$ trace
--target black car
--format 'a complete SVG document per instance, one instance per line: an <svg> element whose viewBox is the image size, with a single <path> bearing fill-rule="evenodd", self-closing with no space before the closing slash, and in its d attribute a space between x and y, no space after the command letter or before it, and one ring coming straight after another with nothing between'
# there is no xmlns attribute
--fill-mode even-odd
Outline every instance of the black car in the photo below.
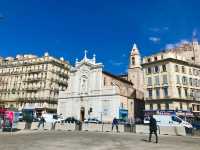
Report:
<svg viewBox="0 0 200 150"><path fill-rule="evenodd" d="M81 124L81 121L80 121L73 117L69 117L67 118L66 118L64 122L66 123L70 123Z"/></svg>

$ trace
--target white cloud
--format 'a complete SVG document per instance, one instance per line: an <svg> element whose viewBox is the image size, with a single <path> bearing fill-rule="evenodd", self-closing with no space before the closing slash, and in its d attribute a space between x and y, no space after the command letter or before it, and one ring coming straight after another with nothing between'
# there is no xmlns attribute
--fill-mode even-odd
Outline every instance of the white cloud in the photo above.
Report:
<svg viewBox="0 0 200 150"><path fill-rule="evenodd" d="M159 32L160 30L160 28L155 28L157 27L153 28L149 28L149 30L155 32Z"/></svg>
<svg viewBox="0 0 200 150"><path fill-rule="evenodd" d="M192 33L192 36L195 37L197 36L197 30L195 28Z"/></svg>
<svg viewBox="0 0 200 150"><path fill-rule="evenodd" d="M160 42L160 38L158 37L149 37L149 40L155 43L156 43Z"/></svg>
<svg viewBox="0 0 200 150"><path fill-rule="evenodd" d="M176 43L170 43L166 44L165 49L172 49L178 47L183 44L187 44L191 41L185 40L187 39L183 39L178 42Z"/></svg>

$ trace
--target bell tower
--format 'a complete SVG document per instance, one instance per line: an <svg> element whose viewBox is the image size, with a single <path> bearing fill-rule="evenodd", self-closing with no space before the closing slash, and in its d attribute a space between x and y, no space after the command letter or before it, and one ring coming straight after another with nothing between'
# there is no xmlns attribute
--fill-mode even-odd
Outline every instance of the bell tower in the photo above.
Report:
<svg viewBox="0 0 200 150"><path fill-rule="evenodd" d="M141 59L139 51L136 44L134 43L129 57L129 61L128 76L128 80L132 82L135 89L139 91L142 91L143 93L143 73L141 65Z"/></svg>

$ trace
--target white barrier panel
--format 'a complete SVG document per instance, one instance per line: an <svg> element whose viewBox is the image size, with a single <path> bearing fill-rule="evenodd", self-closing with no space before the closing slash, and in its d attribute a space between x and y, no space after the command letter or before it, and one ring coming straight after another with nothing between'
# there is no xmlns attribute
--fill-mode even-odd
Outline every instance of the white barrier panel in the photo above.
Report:
<svg viewBox="0 0 200 150"><path fill-rule="evenodd" d="M31 126L31 130L35 130L38 129L38 122L33 122ZM42 126L41 124L40 127Z"/></svg>
<svg viewBox="0 0 200 150"><path fill-rule="evenodd" d="M176 135L185 136L186 136L186 132L185 127L175 127Z"/></svg>
<svg viewBox="0 0 200 150"><path fill-rule="evenodd" d="M60 130L71 131L75 131L76 129L76 124L74 123L56 123L55 130Z"/></svg>
<svg viewBox="0 0 200 150"><path fill-rule="evenodd" d="M175 127L171 126L162 126L158 127L160 128L160 134L163 135L176 135L175 131Z"/></svg>
<svg viewBox="0 0 200 150"><path fill-rule="evenodd" d="M51 130L52 128L53 123L45 123L44 126L44 130ZM41 126L42 128L42 125Z"/></svg>
<svg viewBox="0 0 200 150"><path fill-rule="evenodd" d="M24 128L25 130L25 122L18 122L17 125L17 129L23 130Z"/></svg>
<svg viewBox="0 0 200 150"><path fill-rule="evenodd" d="M117 132L116 126L115 125L112 131L112 124L103 124L103 132ZM118 131L121 132L125 132L125 130L124 125L118 125Z"/></svg>
<svg viewBox="0 0 200 150"><path fill-rule="evenodd" d="M138 133L149 134L149 126L147 125L136 125L136 133Z"/></svg>
<svg viewBox="0 0 200 150"><path fill-rule="evenodd" d="M165 135L173 135L178 136L176 135L186 136L185 127L181 127L169 126L162 126L158 127L158 131L157 129L158 134ZM150 134L149 133L149 126L147 125L136 125L136 133Z"/></svg>
<svg viewBox="0 0 200 150"><path fill-rule="evenodd" d="M112 130L112 124L103 124L103 132L111 132ZM114 130L115 130L115 129L114 128Z"/></svg>
<svg viewBox="0 0 200 150"><path fill-rule="evenodd" d="M76 129L76 124L74 123L66 123L65 125L67 130L70 131L75 131Z"/></svg>
<svg viewBox="0 0 200 150"><path fill-rule="evenodd" d="M88 123L83 123L82 126L82 130L85 131L90 131L101 132L102 130L102 124Z"/></svg>
<svg viewBox="0 0 200 150"><path fill-rule="evenodd" d="M65 126L65 124L57 123L56 122L55 129L56 130L67 130Z"/></svg>

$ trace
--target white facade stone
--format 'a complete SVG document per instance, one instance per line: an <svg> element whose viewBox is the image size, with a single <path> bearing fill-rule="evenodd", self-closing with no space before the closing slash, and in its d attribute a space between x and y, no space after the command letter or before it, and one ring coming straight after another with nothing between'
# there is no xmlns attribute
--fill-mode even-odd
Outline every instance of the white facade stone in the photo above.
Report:
<svg viewBox="0 0 200 150"><path fill-rule="evenodd" d="M75 67L71 68L68 87L66 91L64 91L59 94L58 109L58 114L62 113L63 117L74 117L78 119L83 121L84 119L91 118L96 118L105 122L111 122L114 117L119 118L121 110L127 111L128 119L134 119L134 107L133 103L134 99L130 96L134 91L132 84L128 81L124 79L117 78L116 76L110 74L103 71L103 67L102 63L96 63L95 55L92 59L88 59L85 52L85 57L79 62L77 59L76 62ZM93 110L90 112L91 108Z"/></svg>

